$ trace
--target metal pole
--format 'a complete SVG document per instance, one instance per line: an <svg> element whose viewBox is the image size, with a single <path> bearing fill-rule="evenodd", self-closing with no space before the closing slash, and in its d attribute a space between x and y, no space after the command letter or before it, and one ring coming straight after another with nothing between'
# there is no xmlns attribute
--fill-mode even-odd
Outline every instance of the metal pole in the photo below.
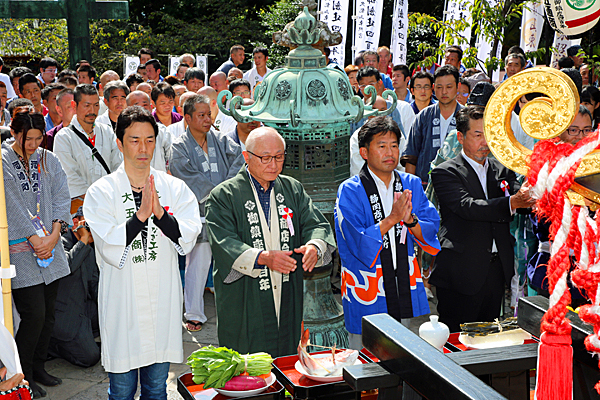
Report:
<svg viewBox="0 0 600 400"><path fill-rule="evenodd" d="M4 276L9 276L10 270L10 260L9 245L8 230L6 206L4 180L0 178L0 259L2 271ZM2 279L2 290L4 314L4 324L12 336L14 336L13 327L12 301L11 292L11 282L10 278ZM0 164L0 177L3 177L3 166L1 161Z"/></svg>

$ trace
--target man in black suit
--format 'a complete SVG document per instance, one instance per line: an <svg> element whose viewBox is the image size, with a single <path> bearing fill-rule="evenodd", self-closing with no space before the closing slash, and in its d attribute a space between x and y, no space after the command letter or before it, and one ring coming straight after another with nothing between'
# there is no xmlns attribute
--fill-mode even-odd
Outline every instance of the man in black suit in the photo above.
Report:
<svg viewBox="0 0 600 400"><path fill-rule="evenodd" d="M500 316L505 284L510 284L514 271L513 239L509 230L509 224L516 209L530 207L533 201L530 197L528 187L521 188L514 173L496 160L488 157L490 151L486 143L483 128L483 107L470 105L460 110L456 117L458 140L464 146L461 154L431 170L431 179L440 205L441 223L439 234L441 249L435 260L435 267L429 282L437 287L439 319L449 326L451 332L459 331L461 322L492 321Z"/></svg>

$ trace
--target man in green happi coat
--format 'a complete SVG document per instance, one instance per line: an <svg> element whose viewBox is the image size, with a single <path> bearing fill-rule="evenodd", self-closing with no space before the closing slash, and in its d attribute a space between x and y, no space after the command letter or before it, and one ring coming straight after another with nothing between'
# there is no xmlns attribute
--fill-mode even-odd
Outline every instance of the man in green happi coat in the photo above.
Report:
<svg viewBox="0 0 600 400"><path fill-rule="evenodd" d="M237 175L213 189L206 203L206 220L209 240L214 258L214 280L219 344L233 349L241 353L264 351L276 357L295 353L300 339L303 314L303 272L330 263L335 244L331 227L320 211L316 208L300 183L294 179L280 174L285 160L285 141L274 128L262 127L251 132L246 141L246 149L243 153L246 162Z"/></svg>

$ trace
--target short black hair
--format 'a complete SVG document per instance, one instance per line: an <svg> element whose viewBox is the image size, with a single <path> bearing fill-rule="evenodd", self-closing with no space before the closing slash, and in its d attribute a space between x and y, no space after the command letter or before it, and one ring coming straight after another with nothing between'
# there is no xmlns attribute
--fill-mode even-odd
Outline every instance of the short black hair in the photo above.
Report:
<svg viewBox="0 0 600 400"><path fill-rule="evenodd" d="M42 100L48 100L49 97L51 92L55 90L59 90L58 91L62 90L66 88L65 86L59 83L52 83L47 85L43 88L41 92Z"/></svg>
<svg viewBox="0 0 600 400"><path fill-rule="evenodd" d="M434 82L434 78L432 74L430 72L424 71L423 72L422 70L417 72L412 76L409 87L414 90L414 83L416 79L429 79L431 85L433 86Z"/></svg>
<svg viewBox="0 0 600 400"><path fill-rule="evenodd" d="M258 53L262 53L265 57L266 59L268 56L268 49L264 47L257 47L253 49L253 56Z"/></svg>
<svg viewBox="0 0 600 400"><path fill-rule="evenodd" d="M370 55L375 55L377 58L378 63L379 61L379 56L377 52L373 51L366 51L362 54L362 58L364 62L364 60L365 56Z"/></svg>
<svg viewBox="0 0 600 400"><path fill-rule="evenodd" d="M33 73L27 73L25 74L19 78L19 91L22 92L25 85L31 83L36 83L41 90L42 85Z"/></svg>
<svg viewBox="0 0 600 400"><path fill-rule="evenodd" d="M19 78L24 75L28 73L33 73L33 71L27 67L17 67L12 69L9 73L9 77L11 81L16 78Z"/></svg>
<svg viewBox="0 0 600 400"><path fill-rule="evenodd" d="M525 51L519 46L515 45L511 47L510 47L508 51L508 54L520 54L524 56L525 56Z"/></svg>
<svg viewBox="0 0 600 400"><path fill-rule="evenodd" d="M358 134L359 147L368 147L373 139L374 136L381 133L391 132L395 134L399 143L402 134L398 125L391 117L379 116L368 120L361 128Z"/></svg>
<svg viewBox="0 0 600 400"><path fill-rule="evenodd" d="M57 61L53 58L49 57L45 57L44 59L43 57L39 64L40 69L45 69L49 67L56 67L58 70L59 66L59 65Z"/></svg>
<svg viewBox="0 0 600 400"><path fill-rule="evenodd" d="M447 76L451 75L454 76L456 84L458 85L460 76L458 69L452 65L445 65L441 67L436 69L434 76L434 82L440 77Z"/></svg>
<svg viewBox="0 0 600 400"><path fill-rule="evenodd" d="M65 75L57 80L57 82L62 84L66 86L77 86L79 83L77 78L69 75Z"/></svg>
<svg viewBox="0 0 600 400"><path fill-rule="evenodd" d="M88 76L88 77L96 79L96 70L93 66L85 64L84 64L77 69L77 72L87 72Z"/></svg>
<svg viewBox="0 0 600 400"><path fill-rule="evenodd" d="M82 96L85 95L99 95L97 90L93 85L89 84L78 84L74 90L74 100L78 105L81 100L82 100Z"/></svg>
<svg viewBox="0 0 600 400"><path fill-rule="evenodd" d="M445 53L449 53L448 52L457 54L460 62L463 56L463 51L460 46L455 45L451 45L453 46L450 46L445 49Z"/></svg>
<svg viewBox="0 0 600 400"><path fill-rule="evenodd" d="M150 55L153 59L155 56L153 51L148 48L141 48L138 52L138 57L141 57L142 54Z"/></svg>
<svg viewBox="0 0 600 400"><path fill-rule="evenodd" d="M394 67L392 69L393 72L399 71L403 74L404 78L405 79L411 76L409 68L405 65L402 64L398 65L394 65Z"/></svg>
<svg viewBox="0 0 600 400"><path fill-rule="evenodd" d="M329 57L331 53L331 51L329 47L324 47L323 51L327 58L328 57Z"/></svg>
<svg viewBox="0 0 600 400"><path fill-rule="evenodd" d="M151 65L153 66L155 70L161 70L162 68L160 61L156 59L152 59L148 61L143 65L146 67L149 65Z"/></svg>
<svg viewBox="0 0 600 400"><path fill-rule="evenodd" d="M596 103L600 102L600 89L592 85L587 85L583 87L581 97L585 96L589 96L591 100L595 101Z"/></svg>
<svg viewBox="0 0 600 400"><path fill-rule="evenodd" d="M580 104L578 112L578 114L580 114L584 116L588 116L590 119L593 126L594 119L591 112L590 112L588 108L583 105Z"/></svg>
<svg viewBox="0 0 600 400"><path fill-rule="evenodd" d="M88 61L84 59L80 60L76 63L75 68L77 71L82 65L83 64L90 64L90 65L92 64Z"/></svg>
<svg viewBox="0 0 600 400"><path fill-rule="evenodd" d="M204 82L205 82L206 78L206 76L203 70L197 67L193 67L191 68L190 68L185 72L183 81L186 82L192 79L198 79Z"/></svg>
<svg viewBox="0 0 600 400"><path fill-rule="evenodd" d="M179 73L181 68L185 67L188 68L192 67L185 63L180 63L177 67L176 73L178 74Z"/></svg>
<svg viewBox="0 0 600 400"><path fill-rule="evenodd" d="M143 78L140 74L136 73L132 73L126 78L125 82L128 87L131 87L134 82L136 82L139 84L144 82Z"/></svg>
<svg viewBox="0 0 600 400"><path fill-rule="evenodd" d="M572 68L564 68L560 71L570 77L576 87L579 95L581 96L582 88L583 84L582 77L578 69Z"/></svg>
<svg viewBox="0 0 600 400"><path fill-rule="evenodd" d="M78 79L78 75L77 75L76 71L69 69L63 69L57 76L57 80L58 80L66 76L70 76L76 78L74 79Z"/></svg>
<svg viewBox="0 0 600 400"><path fill-rule="evenodd" d="M474 105L468 105L459 110L459 111L456 115L456 127L457 131L466 136L466 132L470 130L470 120L478 120L483 118L485 108L480 106Z"/></svg>
<svg viewBox="0 0 600 400"><path fill-rule="evenodd" d="M358 66L365 63L363 59L362 54L358 53L354 60L353 66L354 65Z"/></svg>
<svg viewBox="0 0 600 400"><path fill-rule="evenodd" d="M249 82L245 79L235 79L230 83L228 88L229 92L233 93L233 92L236 88L241 86L245 86L250 90L251 90L251 86Z"/></svg>
<svg viewBox="0 0 600 400"><path fill-rule="evenodd" d="M13 115L13 112L16 108L26 106L30 107L32 111L34 107L34 105L31 100L24 98L16 98L10 102L7 106L7 109L11 116L12 119Z"/></svg>
<svg viewBox="0 0 600 400"><path fill-rule="evenodd" d="M572 68L574 68L574 62L571 58L567 57L560 57L557 62L559 69Z"/></svg>
<svg viewBox="0 0 600 400"><path fill-rule="evenodd" d="M176 94L172 86L167 83L163 82L159 82L152 88L151 95L152 101L156 102L161 94L171 99L175 99Z"/></svg>
<svg viewBox="0 0 600 400"><path fill-rule="evenodd" d="M150 123L154 129L155 139L158 134L159 128L154 118L150 112L143 107L134 105L126 108L122 111L117 120L115 132L117 139L122 143L126 129L136 122L145 123Z"/></svg>
<svg viewBox="0 0 600 400"><path fill-rule="evenodd" d="M373 67L368 66L360 69L359 70L356 77L357 81L360 82L360 80L366 77L372 76L376 78L377 82L382 81L381 74L377 69Z"/></svg>
<svg viewBox="0 0 600 400"><path fill-rule="evenodd" d="M459 80L459 81L461 85L467 86L469 93L471 90L471 85L469 81L465 78L461 77Z"/></svg>

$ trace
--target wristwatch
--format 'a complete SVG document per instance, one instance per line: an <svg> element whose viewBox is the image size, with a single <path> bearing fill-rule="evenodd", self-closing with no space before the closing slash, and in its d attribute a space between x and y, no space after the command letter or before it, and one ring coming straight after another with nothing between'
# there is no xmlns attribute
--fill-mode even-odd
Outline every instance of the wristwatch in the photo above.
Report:
<svg viewBox="0 0 600 400"><path fill-rule="evenodd" d="M404 225L408 228L412 228L414 227L418 224L419 220L416 214L412 213L411 212L412 219L413 217L413 222L411 223L404 222Z"/></svg>

